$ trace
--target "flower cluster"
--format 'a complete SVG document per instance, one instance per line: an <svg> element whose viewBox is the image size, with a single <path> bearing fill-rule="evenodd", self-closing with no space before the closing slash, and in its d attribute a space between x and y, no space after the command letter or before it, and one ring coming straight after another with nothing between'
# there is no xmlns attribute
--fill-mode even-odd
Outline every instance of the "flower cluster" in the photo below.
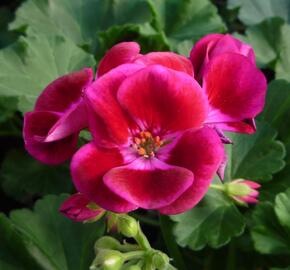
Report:
<svg viewBox="0 0 290 270"><path fill-rule="evenodd" d="M49 84L38 98L34 110L25 115L24 130L24 138L27 151L39 161L49 164L58 164L72 157L71 166L72 179L79 194L64 205L61 209L71 218L81 220L99 215L103 211L87 207L91 201L102 208L113 212L124 213L140 208L157 210L163 214L177 214L192 208L203 198L216 172L222 176L226 161L226 157L223 144L231 142L222 131L249 133L256 131L254 119L263 109L266 90L266 80L261 71L256 67L254 53L251 47L228 35L210 34L196 43L191 52L189 58L170 52L153 52L141 55L139 45L134 42L124 42L116 45L108 51L98 66L96 78L93 80L93 71L87 68L61 77ZM86 128L92 133L92 141L77 150L77 145L79 132Z"/></svg>

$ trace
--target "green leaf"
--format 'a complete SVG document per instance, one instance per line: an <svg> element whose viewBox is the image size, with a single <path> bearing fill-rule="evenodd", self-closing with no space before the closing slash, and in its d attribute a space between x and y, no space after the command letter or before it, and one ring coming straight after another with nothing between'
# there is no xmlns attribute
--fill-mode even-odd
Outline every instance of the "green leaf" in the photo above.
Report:
<svg viewBox="0 0 290 270"><path fill-rule="evenodd" d="M20 236L15 227L11 222L4 214L0 213L0 269L11 270L17 270L21 269L26 270L32 269L37 270L41 269L39 265L35 262L26 249L23 241Z"/></svg>
<svg viewBox="0 0 290 270"><path fill-rule="evenodd" d="M97 56L98 60L102 58L105 52L115 44L125 40L133 40L139 43L141 47L143 53L154 51L160 51L169 50L169 46L165 38L158 32L148 23L140 25L132 24L116 25L111 27L105 31L99 33L98 45Z"/></svg>
<svg viewBox="0 0 290 270"><path fill-rule="evenodd" d="M0 124L6 121L14 115L17 109L17 99L14 97L10 97L0 96Z"/></svg>
<svg viewBox="0 0 290 270"><path fill-rule="evenodd" d="M255 209L252 216L252 228L251 233L254 243L255 247L260 253L267 254L273 254L290 255L290 211L289 207L290 199L290 188L285 193L281 193L276 196L275 204L267 202L259 204Z"/></svg>
<svg viewBox="0 0 290 270"><path fill-rule="evenodd" d="M2 186L5 192L10 196L20 201L24 201L33 195L58 194L66 192L70 194L73 190L72 183L68 167L63 165L59 166L52 166L44 165L30 157L27 153L18 150L14 150L9 152L2 164L1 170Z"/></svg>
<svg viewBox="0 0 290 270"><path fill-rule="evenodd" d="M14 42L18 35L14 32L8 31L7 28L8 24L13 18L13 14L9 9L4 7L3 9L1 6L0 11L0 48L2 48L8 45L13 42Z"/></svg>
<svg viewBox="0 0 290 270"><path fill-rule="evenodd" d="M276 76L274 77L277 79L285 79L289 81L290 81L290 31L290 25L286 24L284 24L281 29L281 38L282 36L280 43L280 52L278 60L275 67Z"/></svg>
<svg viewBox="0 0 290 270"><path fill-rule="evenodd" d="M273 62L277 61L280 52L281 40L282 37L281 28L284 23L283 19L279 18L272 18L264 21L256 25L249 26L246 30L246 36L238 35L238 39L239 38L248 43L252 46L255 52L257 64L262 67L269 65Z"/></svg>
<svg viewBox="0 0 290 270"><path fill-rule="evenodd" d="M290 0L274 0L276 1L270 0L230 0L228 4L228 8L233 8L240 7L239 12L239 19L247 25L251 25L259 23L268 18L275 17L280 17L286 21L290 22Z"/></svg>
<svg viewBox="0 0 290 270"><path fill-rule="evenodd" d="M58 196L50 195L36 202L33 212L29 209L15 210L10 215L10 223L15 232L13 236L18 235L25 247L18 250L17 257L21 256L28 252L30 256L42 269L49 270L87 270L93 259L93 242L100 237L104 231L104 227L102 222L91 224L85 224L75 223L62 216L58 211L60 204L68 197L65 195ZM0 218L0 236L4 233L2 220ZM7 247L0 241L0 251L4 250ZM16 242L11 243L15 249ZM36 268L23 268L26 270L34 269Z"/></svg>
<svg viewBox="0 0 290 270"><path fill-rule="evenodd" d="M224 32L226 28L217 12L217 8L208 0L149 0L154 15L154 19L153 23L157 29L165 33L174 49L178 46L179 42L186 40L196 41L203 36L209 33L218 32Z"/></svg>
<svg viewBox="0 0 290 270"><path fill-rule="evenodd" d="M266 104L263 113L259 117L260 120L266 121L276 128L279 133L279 137L283 142L285 144L287 155L285 160L286 164L285 168L275 176L273 181L266 185L263 185L263 189L261 193L261 198L264 200L273 200L276 194L285 190L289 185L290 161L290 136L288 127L290 124L290 83L283 80L274 80L269 84L267 93Z"/></svg>
<svg viewBox="0 0 290 270"><path fill-rule="evenodd" d="M290 189L289 189L284 193L280 193L280 194L276 196L275 203L275 212L278 218L281 225L285 227L286 231L287 229L290 234Z"/></svg>
<svg viewBox="0 0 290 270"><path fill-rule="evenodd" d="M134 23L139 24L147 22L151 20L151 13L148 5L145 0L89 0L91 1L83 0L29 0L23 4L16 12L16 18L14 22L10 24L10 29L22 29L26 26L28 35L40 33L48 35L55 34L64 36L68 38L78 45L82 46L86 45L92 48L95 46L98 31L103 31L112 26L127 23Z"/></svg>
<svg viewBox="0 0 290 270"><path fill-rule="evenodd" d="M225 176L225 180L228 181L239 178L254 180L259 182L263 182L271 180L273 174L281 170L285 165L284 159L285 155L285 147L281 142L276 140L277 132L266 123L257 123L257 132L251 135L233 133L228 135L234 143L228 146L228 162Z"/></svg>
<svg viewBox="0 0 290 270"><path fill-rule="evenodd" d="M208 245L214 248L218 248L228 243L232 237L239 236L243 232L245 225L243 217L231 200L225 196L222 192L210 189L204 198L202 202L192 209L182 214L170 217L176 222L177 222L174 228L174 234L179 245L183 247L189 247L194 250L199 250Z"/></svg>
<svg viewBox="0 0 290 270"><path fill-rule="evenodd" d="M281 139L286 142L290 141L290 136L288 127L290 124L290 83L286 81L282 80L273 80L268 86L266 102L265 107L263 113L259 117L260 120L266 121L278 130Z"/></svg>
<svg viewBox="0 0 290 270"><path fill-rule="evenodd" d="M19 110L23 112L32 110L36 99L46 85L60 76L87 66L93 66L95 62L92 56L86 53L75 45L70 41L61 37L53 37L49 38L39 35L36 37L20 38L18 42L12 46L0 51L0 61L3 67L0 72L0 95L5 96L13 96L19 98Z"/></svg>

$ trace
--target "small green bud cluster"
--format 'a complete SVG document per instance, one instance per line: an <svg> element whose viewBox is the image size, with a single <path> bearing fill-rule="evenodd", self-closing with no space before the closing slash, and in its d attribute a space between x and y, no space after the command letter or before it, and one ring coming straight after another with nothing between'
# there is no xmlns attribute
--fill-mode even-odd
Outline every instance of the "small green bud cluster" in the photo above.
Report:
<svg viewBox="0 0 290 270"><path fill-rule="evenodd" d="M133 238L136 242L136 244L130 244L125 241L122 243L110 236L106 236L102 237L96 241L94 248L96 256L89 270L171 270L176 269L170 264L170 260L168 256L160 251L152 249L146 237L143 233L138 222L132 217L125 214L112 214L108 217L109 227L115 227L119 233L128 238Z"/></svg>

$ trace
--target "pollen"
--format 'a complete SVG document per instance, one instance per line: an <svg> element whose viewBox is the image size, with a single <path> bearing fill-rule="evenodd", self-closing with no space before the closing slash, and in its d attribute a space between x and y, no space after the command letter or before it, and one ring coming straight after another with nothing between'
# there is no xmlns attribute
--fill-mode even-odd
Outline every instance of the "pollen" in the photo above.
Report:
<svg viewBox="0 0 290 270"><path fill-rule="evenodd" d="M154 157L159 148L165 143L159 138L161 137L158 136L153 136L151 132L147 131L142 131L133 138L133 142L132 146L140 156L142 156L146 158Z"/></svg>

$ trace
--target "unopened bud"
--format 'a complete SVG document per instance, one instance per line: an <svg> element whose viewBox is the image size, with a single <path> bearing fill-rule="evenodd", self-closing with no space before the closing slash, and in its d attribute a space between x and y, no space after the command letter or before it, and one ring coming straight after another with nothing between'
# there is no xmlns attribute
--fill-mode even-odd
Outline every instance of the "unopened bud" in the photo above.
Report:
<svg viewBox="0 0 290 270"><path fill-rule="evenodd" d="M169 262L169 257L165 254L159 251L157 251L152 257L152 263L155 268L159 270L166 270L168 268Z"/></svg>
<svg viewBox="0 0 290 270"><path fill-rule="evenodd" d="M238 204L245 205L245 206L249 203L257 203L258 201L257 197L258 199L259 192L256 190L261 187L258 183L248 180L241 179L237 179L233 181L224 185L226 194L236 201Z"/></svg>
<svg viewBox="0 0 290 270"><path fill-rule="evenodd" d="M100 269L105 270L120 270L124 262L123 256L121 252L113 250L99 250L99 251L93 263L90 268L90 270L96 270L100 268Z"/></svg>
<svg viewBox="0 0 290 270"><path fill-rule="evenodd" d="M120 233L127 237L132 238L136 237L136 234L137 236L139 226L137 222L134 218L127 215L120 215L118 218L118 229Z"/></svg>
<svg viewBox="0 0 290 270"><path fill-rule="evenodd" d="M108 236L103 236L105 237L102 237L95 242L94 248L96 253L100 252L99 251L99 249L106 249L113 250L117 250L119 249L121 245L119 241L112 237Z"/></svg>

